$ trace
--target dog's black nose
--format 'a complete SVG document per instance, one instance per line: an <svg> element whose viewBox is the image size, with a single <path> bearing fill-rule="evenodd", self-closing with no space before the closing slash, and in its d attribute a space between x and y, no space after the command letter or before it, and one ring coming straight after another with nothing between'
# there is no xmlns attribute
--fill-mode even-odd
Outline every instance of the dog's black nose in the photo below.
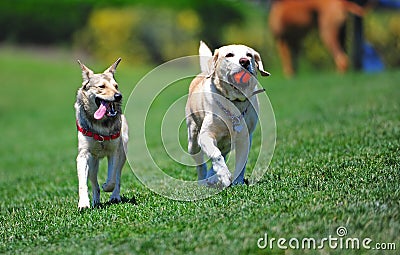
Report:
<svg viewBox="0 0 400 255"><path fill-rule="evenodd" d="M122 97L123 96L119 93L115 93L117 94L114 94L114 97L115 101L121 101Z"/></svg>
<svg viewBox="0 0 400 255"><path fill-rule="evenodd" d="M246 58L240 58L239 61L239 63L242 67L247 68L250 64L250 60Z"/></svg>

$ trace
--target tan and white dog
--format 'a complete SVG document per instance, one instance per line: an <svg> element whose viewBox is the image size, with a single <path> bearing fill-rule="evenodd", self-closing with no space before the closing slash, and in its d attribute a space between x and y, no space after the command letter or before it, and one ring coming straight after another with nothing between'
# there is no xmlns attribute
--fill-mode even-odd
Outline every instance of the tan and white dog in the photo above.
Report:
<svg viewBox="0 0 400 255"><path fill-rule="evenodd" d="M78 208L81 209L90 207L87 182L88 178L91 181L93 194L92 203L94 207L100 204L100 190L97 178L99 166L99 160L107 156L108 162L108 174L107 181L101 186L105 192L112 192L109 202L116 203L121 201L120 192L120 183L121 171L126 159L126 151L128 139L128 126L125 118L122 114L121 105L122 95L118 89L118 85L114 78L114 74L121 59L119 58L117 61L101 74L96 74L79 61L82 72L83 81L82 86L78 91L75 105L76 115L76 123L78 131L78 144L77 169L79 185L79 199Z"/></svg>
<svg viewBox="0 0 400 255"><path fill-rule="evenodd" d="M263 77L271 75L264 70L260 54L253 49L244 45L228 45L215 50L213 55L205 43L200 42L199 54L200 58L201 73L190 84L188 99L186 106L186 120L188 131L188 150L196 162L199 184L216 187L227 187L233 184L244 184L244 174L251 143L251 137L258 120L258 103L256 94L265 90L257 88L257 68ZM226 164L225 157L232 149L235 149L235 171L233 177ZM208 172L204 155L211 159L212 165Z"/></svg>

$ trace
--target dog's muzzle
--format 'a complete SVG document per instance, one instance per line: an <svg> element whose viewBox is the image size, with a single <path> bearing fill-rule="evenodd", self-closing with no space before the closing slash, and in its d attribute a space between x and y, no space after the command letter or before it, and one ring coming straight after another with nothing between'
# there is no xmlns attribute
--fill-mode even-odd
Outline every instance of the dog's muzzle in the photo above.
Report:
<svg viewBox="0 0 400 255"><path fill-rule="evenodd" d="M239 62L240 66L241 66L253 75L257 74L256 73L255 65L254 61L252 61L246 58L243 58L239 59Z"/></svg>
<svg viewBox="0 0 400 255"><path fill-rule="evenodd" d="M233 63L229 61L225 60L222 64L225 68L231 75L231 79L232 86L237 85L247 85L252 77L252 76L256 77L256 72L255 65L252 61L246 58L241 58L238 64Z"/></svg>

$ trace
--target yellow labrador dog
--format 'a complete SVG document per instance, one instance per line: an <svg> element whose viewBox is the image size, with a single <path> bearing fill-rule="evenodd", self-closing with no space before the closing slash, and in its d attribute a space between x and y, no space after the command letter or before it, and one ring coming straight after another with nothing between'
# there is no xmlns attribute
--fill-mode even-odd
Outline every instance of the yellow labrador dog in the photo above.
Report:
<svg viewBox="0 0 400 255"><path fill-rule="evenodd" d="M96 74L82 63L78 61L82 70L83 81L82 86L78 91L75 105L76 115L76 123L78 131L78 144L77 169L79 185L79 196L78 209L90 207L88 192L87 180L89 179L92 185L93 199L92 204L95 206L100 204L100 190L97 178L99 166L99 160L104 157L108 157L108 177L106 182L102 186L103 190L107 192L112 192L110 198L110 202L115 203L121 201L120 192L120 183L121 171L126 159L125 155L128 139L128 126L125 118L122 114L121 105L122 95L118 89L118 85L114 78L114 74L121 59L119 59L102 73Z"/></svg>
<svg viewBox="0 0 400 255"><path fill-rule="evenodd" d="M263 77L271 75L264 70L260 54L253 49L244 45L228 45L215 50L214 55L205 43L200 42L199 54L200 58L201 73L190 84L188 99L186 106L186 120L188 131L188 150L196 163L199 184L214 187L224 187L244 183L244 174L251 142L251 137L258 120L258 103L256 94L265 90L257 88L257 69ZM225 162L226 155L235 148L235 171L233 177ZM211 159L212 165L208 172L206 162L204 159L204 155Z"/></svg>

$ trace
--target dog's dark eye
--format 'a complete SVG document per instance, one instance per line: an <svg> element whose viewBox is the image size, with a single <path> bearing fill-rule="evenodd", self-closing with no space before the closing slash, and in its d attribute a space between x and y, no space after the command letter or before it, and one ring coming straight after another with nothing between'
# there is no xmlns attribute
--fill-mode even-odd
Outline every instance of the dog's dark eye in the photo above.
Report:
<svg viewBox="0 0 400 255"><path fill-rule="evenodd" d="M100 85L99 88L105 88L105 87L104 83L103 85Z"/></svg>
<svg viewBox="0 0 400 255"><path fill-rule="evenodd" d="M118 89L118 85L116 83L115 88Z"/></svg>
<svg viewBox="0 0 400 255"><path fill-rule="evenodd" d="M232 53L228 53L228 55L227 53L225 57L229 58L230 57L234 57L234 54Z"/></svg>
<svg viewBox="0 0 400 255"><path fill-rule="evenodd" d="M252 58L253 57L252 54L248 53L246 55L247 57Z"/></svg>

